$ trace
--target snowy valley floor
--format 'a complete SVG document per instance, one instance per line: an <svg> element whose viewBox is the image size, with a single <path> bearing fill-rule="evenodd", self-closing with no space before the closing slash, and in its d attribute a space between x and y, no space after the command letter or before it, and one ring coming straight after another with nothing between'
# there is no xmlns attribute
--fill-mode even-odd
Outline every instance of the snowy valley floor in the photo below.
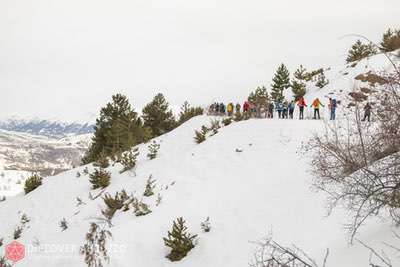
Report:
<svg viewBox="0 0 400 267"><path fill-rule="evenodd" d="M327 266L343 267L368 266L369 252L359 245L349 246L347 233L343 226L347 219L345 212L339 210L326 218L325 196L311 191L310 159L301 148L315 132L321 132L325 126L322 121L277 120L257 119L235 123L221 129L218 134L199 144L194 144L194 130L211 121L212 117L200 116L191 120L175 130L157 139L161 145L159 156L151 161L146 158L147 145L140 146L141 153L135 175L131 173L118 174L122 167L118 164L107 169L112 173L111 184L106 191L112 194L123 189L141 198L148 176L153 175L157 185L154 196L142 199L152 208L152 213L143 217L135 217L132 211L116 213L111 230L113 237L112 243L119 248L112 253L109 267L154 267L169 266L192 267L247 266L252 260L255 247L252 241L257 241L272 231L274 239L285 245L296 244L318 261L322 261L326 248L331 248ZM14 266L46 267L86 266L77 250L83 243L90 223L100 216L104 204L101 197L93 201L88 198L89 191L94 195L98 192L91 190L87 174L77 178L75 172L84 170L84 166L53 177L46 178L42 186L25 196L20 195L0 203L0 238L4 237L4 244L11 242L15 227L20 224L20 216L24 213L30 218L19 241L28 247L26 258ZM171 263L164 257L168 252L162 240L170 229L174 219L181 216L186 220L190 232L198 235L198 245L181 262ZM393 240L392 228L385 222L370 221L362 229L358 238L379 250L383 248L390 254L390 250L382 244L383 240L389 243ZM211 232L203 234L199 224L209 216L211 223ZM53 251L45 245L69 246L74 252ZM59 224L63 217L68 221L69 228L62 233ZM161 204L156 206L157 193L162 196ZM77 206L77 197L87 204ZM0 250L0 255L4 253L4 245Z"/></svg>

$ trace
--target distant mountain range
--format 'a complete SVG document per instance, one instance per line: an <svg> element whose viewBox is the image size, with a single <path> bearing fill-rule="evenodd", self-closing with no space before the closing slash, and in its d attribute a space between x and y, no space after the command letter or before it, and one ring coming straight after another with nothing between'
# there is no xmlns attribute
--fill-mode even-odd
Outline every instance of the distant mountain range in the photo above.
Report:
<svg viewBox="0 0 400 267"><path fill-rule="evenodd" d="M94 133L94 125L90 123L76 123L74 122L70 123L52 120L40 119L19 119L12 118L8 119L0 120L0 129L8 131L18 132L54 138L62 138L67 136Z"/></svg>

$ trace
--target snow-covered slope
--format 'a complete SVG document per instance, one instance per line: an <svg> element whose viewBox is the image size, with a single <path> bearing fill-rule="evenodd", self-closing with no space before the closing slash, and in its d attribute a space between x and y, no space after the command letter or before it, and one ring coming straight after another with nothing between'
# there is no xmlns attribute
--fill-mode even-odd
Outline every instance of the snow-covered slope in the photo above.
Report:
<svg viewBox="0 0 400 267"><path fill-rule="evenodd" d="M91 134L78 135L66 137L62 139L54 139L49 137L32 135L23 133L0 130L0 175L0 196L6 195L8 196L22 191L23 180L30 172L39 172L43 175L49 175L70 169L79 165L82 156L84 152L88 147L91 141Z"/></svg>
<svg viewBox="0 0 400 267"><path fill-rule="evenodd" d="M272 230L276 240L288 245L294 243L318 260L322 260L325 249L330 247L329 266L354 267L368 266L369 252L359 246L348 247L346 233L342 225L346 220L344 212L338 211L330 217L325 217L324 197L310 190L309 158L300 148L314 132L321 130L324 124L320 121L277 120L253 119L236 123L221 129L218 134L199 144L193 143L194 130L210 122L211 117L201 116L193 119L171 132L157 139L161 145L159 156L151 161L146 158L147 146L140 146L141 155L135 173L118 174L122 167L118 164L107 169L112 173L111 184L105 191L112 194L123 189L141 199L150 206L152 213L143 217L135 217L132 211L116 213L110 230L113 235L110 267L144 266L149 267L173 266L190 267L218 266L245 267L253 258L254 244L250 241L256 241ZM28 246L26 258L17 266L41 267L52 266L86 266L78 251L84 240L90 222L97 221L105 204L101 198L90 200L88 194L96 195L100 190L91 190L88 176L75 177L77 171L83 172L83 166L50 178L45 178L43 185L26 196L20 195L0 203L0 218L8 218L0 221L0 238L4 236L4 243L11 242L14 230L19 225L23 213L31 219L24 228L20 242ZM162 239L170 228L174 219L182 215L187 222L189 231L198 234L198 244L181 262L171 263L165 257L168 252ZM362 230L359 238L378 249L382 247L382 241L391 242L390 226L370 221ZM147 179L151 174L156 181L155 195L150 197L142 196ZM209 215L211 223L211 233L202 233L199 225ZM64 217L70 227L63 233L58 224ZM162 196L161 204L156 206L158 193ZM77 196L86 204L77 206ZM90 173L94 167L88 165ZM3 252L4 245L0 250L0 256Z"/></svg>

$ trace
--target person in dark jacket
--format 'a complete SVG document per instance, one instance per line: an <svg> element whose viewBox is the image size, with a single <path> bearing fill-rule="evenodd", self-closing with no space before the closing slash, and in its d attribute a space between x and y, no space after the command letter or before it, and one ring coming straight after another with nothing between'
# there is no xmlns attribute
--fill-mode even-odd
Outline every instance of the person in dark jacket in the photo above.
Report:
<svg viewBox="0 0 400 267"><path fill-rule="evenodd" d="M364 121L367 119L369 123L370 121L372 107L368 101L367 103L364 107L364 118L361 120Z"/></svg>
<svg viewBox="0 0 400 267"><path fill-rule="evenodd" d="M221 115L225 115L226 111L226 106L222 103L220 103L220 113Z"/></svg>
<svg viewBox="0 0 400 267"><path fill-rule="evenodd" d="M236 113L240 113L241 109L241 106L238 102L236 105Z"/></svg>
<svg viewBox="0 0 400 267"><path fill-rule="evenodd" d="M268 106L268 113L267 117L269 118L273 118L274 108L275 108L273 102L270 102Z"/></svg>
<svg viewBox="0 0 400 267"><path fill-rule="evenodd" d="M282 118L283 107L283 104L281 103L276 103L275 106L278 113L279 120L280 119Z"/></svg>
<svg viewBox="0 0 400 267"><path fill-rule="evenodd" d="M330 98L329 97L329 102L330 116L330 120L335 120L336 118L336 111L337 103L336 99Z"/></svg>
<svg viewBox="0 0 400 267"><path fill-rule="evenodd" d="M289 103L288 107L289 115L290 120L291 119L293 119L294 110L295 108L295 104L293 100Z"/></svg>

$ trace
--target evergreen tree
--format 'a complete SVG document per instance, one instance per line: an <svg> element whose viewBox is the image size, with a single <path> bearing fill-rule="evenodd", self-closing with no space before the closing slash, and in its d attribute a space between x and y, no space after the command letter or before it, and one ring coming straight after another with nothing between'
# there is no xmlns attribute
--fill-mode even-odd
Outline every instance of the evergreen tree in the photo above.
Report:
<svg viewBox="0 0 400 267"><path fill-rule="evenodd" d="M327 85L329 84L329 80L327 79L326 78L324 72L323 72L317 76L317 80L315 84L315 85L321 89Z"/></svg>
<svg viewBox="0 0 400 267"><path fill-rule="evenodd" d="M24 189L25 194L27 194L42 185L42 177L38 174L34 174L28 178L25 182Z"/></svg>
<svg viewBox="0 0 400 267"><path fill-rule="evenodd" d="M305 69L303 65L300 65L298 69L294 72L294 76L297 80L304 81L307 79L307 72L306 67Z"/></svg>
<svg viewBox="0 0 400 267"><path fill-rule="evenodd" d="M284 64L281 64L278 69L273 79L273 82L271 86L272 87L271 96L274 101L279 103L283 102L284 98L283 93L284 90L290 87L290 74L288 70Z"/></svg>
<svg viewBox="0 0 400 267"><path fill-rule="evenodd" d="M261 87L257 87L255 91L250 93L249 98L248 96L248 101L255 104L257 107L261 107L266 108L268 99L268 94L267 89L263 86Z"/></svg>
<svg viewBox="0 0 400 267"><path fill-rule="evenodd" d="M372 43L365 44L363 43L359 40L357 40L352 46L350 50L348 51L348 55L345 62L349 63L358 61L370 56L371 56L377 53L376 49Z"/></svg>
<svg viewBox="0 0 400 267"><path fill-rule="evenodd" d="M136 166L137 158L139 155L139 150L137 147L129 151L127 151L121 154L119 161L123 166L123 169L119 172L122 173L123 173L129 170L131 170L135 168Z"/></svg>
<svg viewBox="0 0 400 267"><path fill-rule="evenodd" d="M167 247L171 248L171 251L167 257L172 261L178 261L182 259L186 256L189 251L195 247L193 240L198 236L196 235L192 235L189 233L187 233L187 229L184 219L181 217L176 219L173 223L172 230L168 232L168 238L163 238L164 242Z"/></svg>
<svg viewBox="0 0 400 267"><path fill-rule="evenodd" d="M292 79L291 85L293 94L295 99L296 100L297 100L302 97L306 94L306 84L301 80L296 79Z"/></svg>
<svg viewBox="0 0 400 267"><path fill-rule="evenodd" d="M152 179L152 175L150 175L146 183L146 185L145 190L143 195L147 197L149 197L153 195L154 195L154 190L156 186L155 183L156 181Z"/></svg>
<svg viewBox="0 0 400 267"><path fill-rule="evenodd" d="M380 50L383 52L391 52L400 48L400 30L394 30L388 29L383 35L382 42L381 40L380 46L381 44Z"/></svg>
<svg viewBox="0 0 400 267"><path fill-rule="evenodd" d="M164 96L160 93L154 97L152 101L145 106L142 112L142 117L144 122L144 126L150 128L152 135L152 137L156 137L170 131L175 128L176 122L171 109L170 110L169 105Z"/></svg>
<svg viewBox="0 0 400 267"><path fill-rule="evenodd" d="M101 169L95 169L95 171L91 174L90 175L90 180L89 180L92 185L92 189L96 189L101 188L103 189L109 186L111 178L111 174L105 170Z"/></svg>
<svg viewBox="0 0 400 267"><path fill-rule="evenodd" d="M186 101L185 101L181 108L181 110L179 116L178 124L180 125L187 121L193 117L200 115L202 115L204 112L203 108L199 107L191 107L189 103Z"/></svg>
<svg viewBox="0 0 400 267"><path fill-rule="evenodd" d="M153 142L149 145L148 150L149 148L149 154L148 152L147 157L151 160L156 158L159 150L160 148L160 144L158 144L154 139Z"/></svg>
<svg viewBox="0 0 400 267"><path fill-rule="evenodd" d="M100 157L109 156L113 157L129 149L133 146L149 139L149 133L148 129L144 128L141 120L131 106L126 96L119 94L112 96L112 102L109 103L101 109L99 118L96 121L95 131L91 146L86 153L82 161L85 164L98 160Z"/></svg>

